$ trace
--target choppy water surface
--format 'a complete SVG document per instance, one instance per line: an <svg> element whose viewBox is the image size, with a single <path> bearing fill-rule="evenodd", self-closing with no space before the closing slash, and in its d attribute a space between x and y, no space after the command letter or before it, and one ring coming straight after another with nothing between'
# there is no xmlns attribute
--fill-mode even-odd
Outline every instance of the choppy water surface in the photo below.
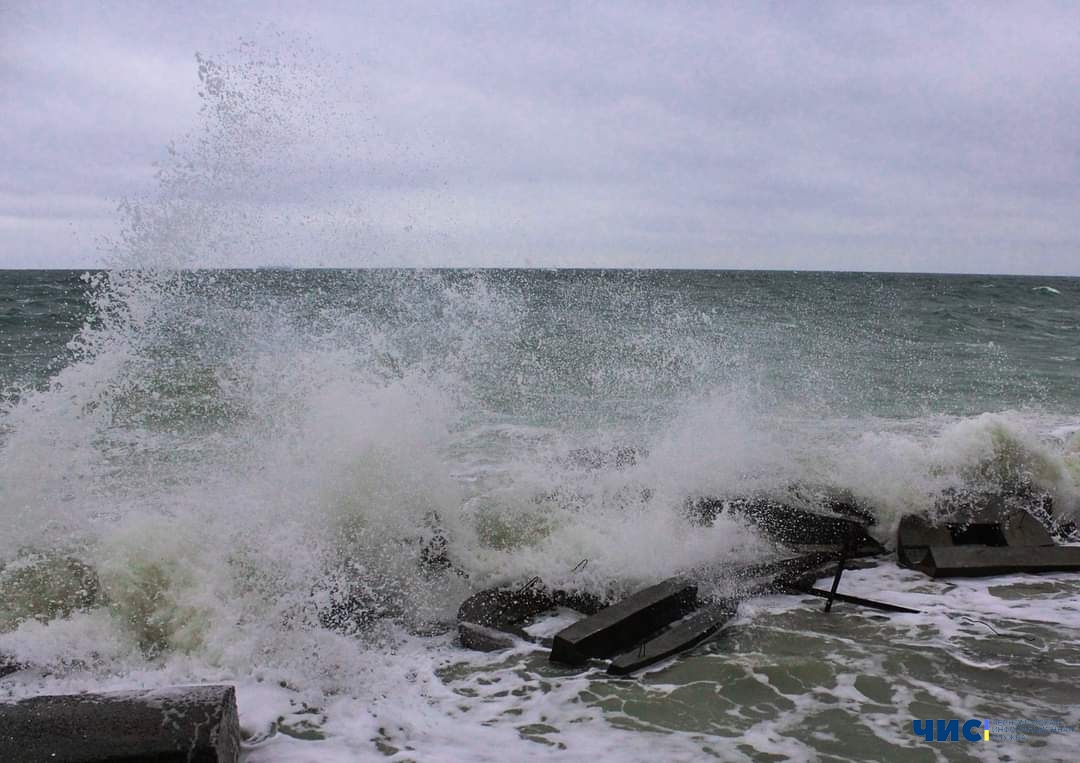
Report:
<svg viewBox="0 0 1080 763"><path fill-rule="evenodd" d="M38 666L1 680L5 695L227 679L237 683L250 761L531 759L910 760L1073 760L1080 736L1057 732L1014 742L925 744L910 731L913 718L1052 719L1080 727L1079 578L1066 575L942 583L885 564L844 576L846 591L916 607L923 615L888 616L791 597L755 598L716 640L631 682L550 666L541 651L478 655L456 647L449 626L463 597L481 587L540 575L552 585L624 590L685 570L774 553L767 542L739 524L692 527L681 508L691 496L763 494L785 499L810 486L847 491L875 512L879 537L890 543L901 513L928 507L949 487L993 487L1024 478L1053 493L1062 513L1080 507L1080 279L792 273L561 271L159 271L0 273L0 367L4 404L0 428L0 589L0 650ZM323 627L318 606L346 567L358 576L372 616L361 631L344 635ZM425 572L418 563L423 541L441 529L457 572ZM622 446L642 454L634 465L601 454Z"/></svg>
<svg viewBox="0 0 1080 763"><path fill-rule="evenodd" d="M1043 734L1021 741L926 744L912 734L913 719L1022 719L1080 726L1077 579L1066 575L939 583L886 564L845 575L844 590L915 607L924 614L889 617L794 597L758 598L713 642L634 681L556 668L530 647L490 656L457 647L451 628L458 604L477 588L539 576L554 587L624 591L694 567L711 586L725 583L717 565L775 554L766 540L731 520L703 529L684 516L688 497L755 494L787 499L819 489L846 491L877 516L876 534L889 543L901 513L928 508L945 490L1035 483L1068 515L1080 509L1080 281L1075 279L790 273L564 271L234 270L251 262L365 264L365 252L426 251L438 262L465 261L453 233L372 233L336 169L379 166L398 136L364 134L372 124L307 47L278 38L267 51L248 41L226 57L196 56L202 106L194 133L178 137L160 161L156 192L121 204L118 237L100 248L108 273L0 272L0 652L32 666L0 680L0 695L220 681L236 682L248 761L459 760L1076 760L1077 732ZM331 630L324 613L345 586L367 613L352 633ZM422 548L441 532L453 570L423 569Z"/></svg>

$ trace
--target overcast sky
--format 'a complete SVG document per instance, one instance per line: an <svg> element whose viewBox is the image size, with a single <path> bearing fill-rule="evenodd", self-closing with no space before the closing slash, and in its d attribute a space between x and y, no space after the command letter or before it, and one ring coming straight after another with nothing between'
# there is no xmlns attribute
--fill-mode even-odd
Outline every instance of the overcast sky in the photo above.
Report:
<svg viewBox="0 0 1080 763"><path fill-rule="evenodd" d="M0 267L86 267L106 262L125 231L129 250L175 251L183 264L700 267L1080 274L1080 3L997 2L517 3L58 3L0 0ZM200 84L197 53L228 83L229 101ZM141 222L116 208L123 200L139 202Z"/></svg>

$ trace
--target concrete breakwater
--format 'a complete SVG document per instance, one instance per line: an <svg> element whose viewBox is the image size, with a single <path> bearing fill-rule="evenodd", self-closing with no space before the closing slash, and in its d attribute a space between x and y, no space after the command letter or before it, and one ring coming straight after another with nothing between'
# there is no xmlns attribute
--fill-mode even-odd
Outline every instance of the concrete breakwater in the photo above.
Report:
<svg viewBox="0 0 1080 763"><path fill-rule="evenodd" d="M21 763L89 763L151 761L159 763L235 763L239 760L240 732L234 687L226 685L196 685L141 691L38 696L0 704L0 760Z"/></svg>

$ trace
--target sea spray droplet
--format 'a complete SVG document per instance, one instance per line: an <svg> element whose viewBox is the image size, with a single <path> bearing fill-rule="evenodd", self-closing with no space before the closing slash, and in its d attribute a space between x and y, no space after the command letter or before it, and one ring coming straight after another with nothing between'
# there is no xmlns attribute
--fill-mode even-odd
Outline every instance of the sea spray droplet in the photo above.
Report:
<svg viewBox="0 0 1080 763"><path fill-rule="evenodd" d="M81 599L84 588L55 590L48 572L16 587L34 593L2 648L57 666L76 656L100 672L49 680L173 682L236 678L245 714L318 736L325 708L328 746L349 759L376 737L386 750L449 758L494 740L515 758L523 736L539 736L584 752L612 746L640 759L700 757L700 734L739 735L833 714L844 728L859 727L832 699L851 699L856 676L880 673L880 643L919 644L919 664L934 664L933 675L888 675L898 706L919 697L926 679L981 680L955 671L957 653L1000 664L1015 659L937 619L885 624L857 617L829 622L830 635L796 601L764 603L724 644L746 659L732 663L713 650L652 683L597 686L588 676L552 675L546 661L467 662L447 638L427 637L477 586L532 577L593 591L626 588L685 570L774 552L753 526L727 518L701 528L682 511L691 495L796 495L812 486L845 490L879 516L878 530L891 535L888 520L960 486L1033 479L1075 505L1079 475L1071 446L1041 438L1079 411L1073 378L1059 384L1031 352L1031 330L1015 328L1013 306L970 295L963 279L720 273L179 271L188 266L312 261L357 243L319 177L304 177L296 122L313 108L287 66L217 62L206 56L203 127L169 153L158 196L133 202L115 263L134 267L88 283L96 315L75 343L77 359L5 412L0 478L4 562L30 541L53 559L83 549L105 596ZM984 592L961 586L941 594L948 607L982 607L995 616L1074 624L1075 612L1049 601L1002 609ZM882 586L925 597L887 565L849 579L862 590ZM261 195L281 188L285 180L309 203L287 215ZM820 753L804 738L769 739L773 751L796 759ZM424 564L435 528L445 534L444 565ZM349 605L343 620L320 620L324 601ZM1003 291L1036 302L1026 282L1001 281ZM1054 677L1036 688L1049 694L1076 683ZM683 699L677 725L668 712L673 690ZM1039 630L1046 643L1066 644L1060 629ZM771 701L788 684L796 707ZM803 656L778 668L775 655ZM942 708L966 705L945 693ZM629 733L626 726L673 734Z"/></svg>

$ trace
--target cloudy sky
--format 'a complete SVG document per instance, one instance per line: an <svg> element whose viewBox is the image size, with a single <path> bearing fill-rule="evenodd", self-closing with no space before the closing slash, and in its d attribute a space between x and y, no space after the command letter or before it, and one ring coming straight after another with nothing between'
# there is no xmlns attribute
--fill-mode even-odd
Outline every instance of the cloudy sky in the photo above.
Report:
<svg viewBox="0 0 1080 763"><path fill-rule="evenodd" d="M0 0L0 267L84 267L111 261L117 249L182 252L184 264L701 267L1080 274L1080 3L750 2L442 3L60 3ZM126 199L142 213L117 210Z"/></svg>

